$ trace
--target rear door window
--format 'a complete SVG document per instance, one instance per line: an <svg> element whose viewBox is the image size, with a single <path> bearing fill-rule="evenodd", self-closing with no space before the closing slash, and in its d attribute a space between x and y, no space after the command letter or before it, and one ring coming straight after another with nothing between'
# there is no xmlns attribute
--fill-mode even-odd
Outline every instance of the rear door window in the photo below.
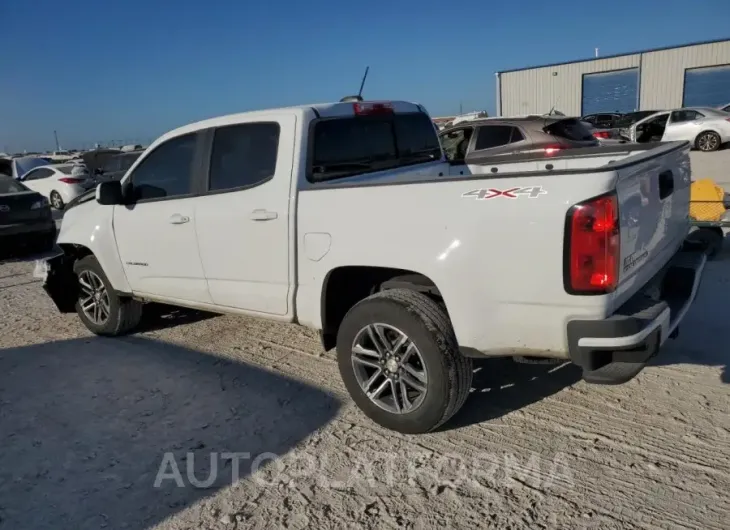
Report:
<svg viewBox="0 0 730 530"><path fill-rule="evenodd" d="M479 128L475 149L477 151L506 145L510 143L513 131L513 127L504 125L491 125L487 126L483 126Z"/></svg>
<svg viewBox="0 0 730 530"><path fill-rule="evenodd" d="M595 140L589 129L580 121L576 119L566 119L554 123L544 128L544 131L551 135L568 139L574 141L580 141Z"/></svg>
<svg viewBox="0 0 730 530"><path fill-rule="evenodd" d="M308 178L315 182L350 176L357 174L394 168L441 159L441 149L433 123L425 113L401 113L395 114L326 119L316 123L313 131Z"/></svg>
<svg viewBox="0 0 730 530"><path fill-rule="evenodd" d="M47 178L54 174L53 170L46 168L39 168L28 173L22 180L27 181L39 180Z"/></svg>
<svg viewBox="0 0 730 530"><path fill-rule="evenodd" d="M263 183L275 175L280 131L280 125L275 122L261 122L221 127L215 131L211 160L209 190L218 191L250 187Z"/></svg>
<svg viewBox="0 0 730 530"><path fill-rule="evenodd" d="M703 115L698 112L691 110L682 110L678 111L673 111L671 114L671 119L672 123L680 123L684 122L691 121L704 117Z"/></svg>

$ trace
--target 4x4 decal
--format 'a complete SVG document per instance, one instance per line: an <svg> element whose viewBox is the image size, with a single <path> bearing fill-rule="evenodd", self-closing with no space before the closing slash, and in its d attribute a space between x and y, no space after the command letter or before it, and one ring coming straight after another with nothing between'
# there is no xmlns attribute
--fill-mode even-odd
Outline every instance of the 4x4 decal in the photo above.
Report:
<svg viewBox="0 0 730 530"><path fill-rule="evenodd" d="M533 199L538 197L543 194L547 194L548 192L540 186L535 186L531 187L519 187L503 190L488 188L476 189L462 194L462 198L473 198L477 200L483 200L501 197L512 199L517 199L523 196Z"/></svg>

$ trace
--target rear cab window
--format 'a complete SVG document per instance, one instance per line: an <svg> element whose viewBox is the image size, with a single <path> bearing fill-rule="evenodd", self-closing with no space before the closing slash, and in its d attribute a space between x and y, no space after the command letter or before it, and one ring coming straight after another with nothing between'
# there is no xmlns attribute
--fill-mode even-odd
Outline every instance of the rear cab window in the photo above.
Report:
<svg viewBox="0 0 730 530"><path fill-rule="evenodd" d="M586 141L595 140L591 132L580 120L574 119L564 119L551 124L544 128L545 132L554 136L565 138L574 141Z"/></svg>
<svg viewBox="0 0 730 530"><path fill-rule="evenodd" d="M389 112L385 110L373 114L345 116L319 119L315 121L310 140L310 150L307 177L310 182L319 182L366 173L398 168L442 159L442 153L436 130L429 116L423 112Z"/></svg>

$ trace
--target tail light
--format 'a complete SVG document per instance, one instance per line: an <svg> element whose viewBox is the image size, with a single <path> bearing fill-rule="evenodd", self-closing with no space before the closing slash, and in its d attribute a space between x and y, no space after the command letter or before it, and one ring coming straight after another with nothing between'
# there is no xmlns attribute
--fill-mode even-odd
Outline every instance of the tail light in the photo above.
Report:
<svg viewBox="0 0 730 530"><path fill-rule="evenodd" d="M569 210L566 222L565 263L564 282L566 291L570 294L602 294L611 292L617 288L620 256L620 238L617 196L612 194L596 198L574 206Z"/></svg>
<svg viewBox="0 0 730 530"><path fill-rule="evenodd" d="M607 131L597 131L593 133L593 136L598 139L606 139L610 138L610 133Z"/></svg>
<svg viewBox="0 0 730 530"><path fill-rule="evenodd" d="M551 145L544 148L544 153L547 155L552 155L558 153L562 148L562 146L558 145Z"/></svg>
<svg viewBox="0 0 730 530"><path fill-rule="evenodd" d="M85 181L85 179L66 177L62 177L64 178L57 179L61 182L68 184L77 184L81 183Z"/></svg>
<svg viewBox="0 0 730 530"><path fill-rule="evenodd" d="M368 115L391 114L393 113L393 108L391 104L387 103L363 102L353 103L354 114L359 115Z"/></svg>

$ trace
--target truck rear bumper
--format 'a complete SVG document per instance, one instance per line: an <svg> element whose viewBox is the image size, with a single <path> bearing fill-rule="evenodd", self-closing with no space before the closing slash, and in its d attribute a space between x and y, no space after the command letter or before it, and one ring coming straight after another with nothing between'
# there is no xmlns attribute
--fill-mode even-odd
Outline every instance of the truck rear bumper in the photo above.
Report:
<svg viewBox="0 0 730 530"><path fill-rule="evenodd" d="M706 253L698 251L679 251L664 269L642 290L625 303L614 315L602 320L573 320L566 325L570 359L583 369L583 376L586 381L599 384L619 384L630 380L642 370L651 357L655 356L667 339L678 331L679 324L689 309L697 294L706 260Z"/></svg>

